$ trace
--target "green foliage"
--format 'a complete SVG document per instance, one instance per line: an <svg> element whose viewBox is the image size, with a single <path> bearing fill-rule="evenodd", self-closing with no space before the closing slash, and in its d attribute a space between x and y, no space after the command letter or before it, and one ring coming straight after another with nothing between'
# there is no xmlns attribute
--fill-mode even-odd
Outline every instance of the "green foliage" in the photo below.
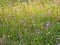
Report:
<svg viewBox="0 0 60 45"><path fill-rule="evenodd" d="M54 1L46 0L47 1L43 0L42 2L38 2L41 0L34 0L36 1L32 0L34 1L22 0L18 1L20 0L14 0L16 1L12 0L8 0L7 2L4 0L0 0L1 4L0 2L0 40L1 44L0 45L55 45L56 43L60 43L60 13L59 14L60 10L60 6L55 4L58 4L53 2ZM57 39L58 37L59 39Z"/></svg>

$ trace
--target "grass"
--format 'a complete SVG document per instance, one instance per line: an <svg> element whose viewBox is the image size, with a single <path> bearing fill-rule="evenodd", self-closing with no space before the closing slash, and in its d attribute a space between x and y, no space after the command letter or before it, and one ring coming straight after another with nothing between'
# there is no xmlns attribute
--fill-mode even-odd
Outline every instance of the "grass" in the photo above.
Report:
<svg viewBox="0 0 60 45"><path fill-rule="evenodd" d="M60 43L60 7L59 3L60 1L58 0L54 0L50 1L48 0L44 1L44 0L43 1L39 0L35 0L34 2L34 0L30 1L25 0L27 1L22 0L24 1L20 0L19 2L19 0L13 1L14 0L9 1L5 1L3 0L1 1L0 2L0 45L54 45Z"/></svg>

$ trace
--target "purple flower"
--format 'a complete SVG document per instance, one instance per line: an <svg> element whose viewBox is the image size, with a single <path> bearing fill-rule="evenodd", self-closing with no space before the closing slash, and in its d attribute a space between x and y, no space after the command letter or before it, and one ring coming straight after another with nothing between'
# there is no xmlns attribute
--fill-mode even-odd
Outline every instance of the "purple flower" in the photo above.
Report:
<svg viewBox="0 0 60 45"><path fill-rule="evenodd" d="M36 33L39 34L40 32L40 30L36 30Z"/></svg>
<svg viewBox="0 0 60 45"><path fill-rule="evenodd" d="M51 24L52 23L48 22L43 25L45 26L51 26Z"/></svg>
<svg viewBox="0 0 60 45"><path fill-rule="evenodd" d="M44 26L49 26L49 24L44 24Z"/></svg>

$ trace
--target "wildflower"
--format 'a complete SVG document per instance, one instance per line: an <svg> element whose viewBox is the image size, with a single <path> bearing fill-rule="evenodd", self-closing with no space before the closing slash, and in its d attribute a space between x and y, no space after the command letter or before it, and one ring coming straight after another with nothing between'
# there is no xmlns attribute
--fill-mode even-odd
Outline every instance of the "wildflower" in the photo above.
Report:
<svg viewBox="0 0 60 45"><path fill-rule="evenodd" d="M44 26L49 26L49 24L44 24Z"/></svg>
<svg viewBox="0 0 60 45"><path fill-rule="evenodd" d="M48 23L44 24L44 26L51 26L51 23L50 22L46 22Z"/></svg>
<svg viewBox="0 0 60 45"><path fill-rule="evenodd" d="M39 34L40 32L40 30L36 30L36 33Z"/></svg>

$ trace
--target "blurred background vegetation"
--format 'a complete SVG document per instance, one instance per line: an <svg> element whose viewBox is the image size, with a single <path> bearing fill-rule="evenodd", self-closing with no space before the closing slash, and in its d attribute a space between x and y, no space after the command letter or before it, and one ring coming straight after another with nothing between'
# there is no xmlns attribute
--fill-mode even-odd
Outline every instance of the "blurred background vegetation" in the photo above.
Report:
<svg viewBox="0 0 60 45"><path fill-rule="evenodd" d="M0 45L56 45L60 44L60 0L0 0Z"/></svg>

